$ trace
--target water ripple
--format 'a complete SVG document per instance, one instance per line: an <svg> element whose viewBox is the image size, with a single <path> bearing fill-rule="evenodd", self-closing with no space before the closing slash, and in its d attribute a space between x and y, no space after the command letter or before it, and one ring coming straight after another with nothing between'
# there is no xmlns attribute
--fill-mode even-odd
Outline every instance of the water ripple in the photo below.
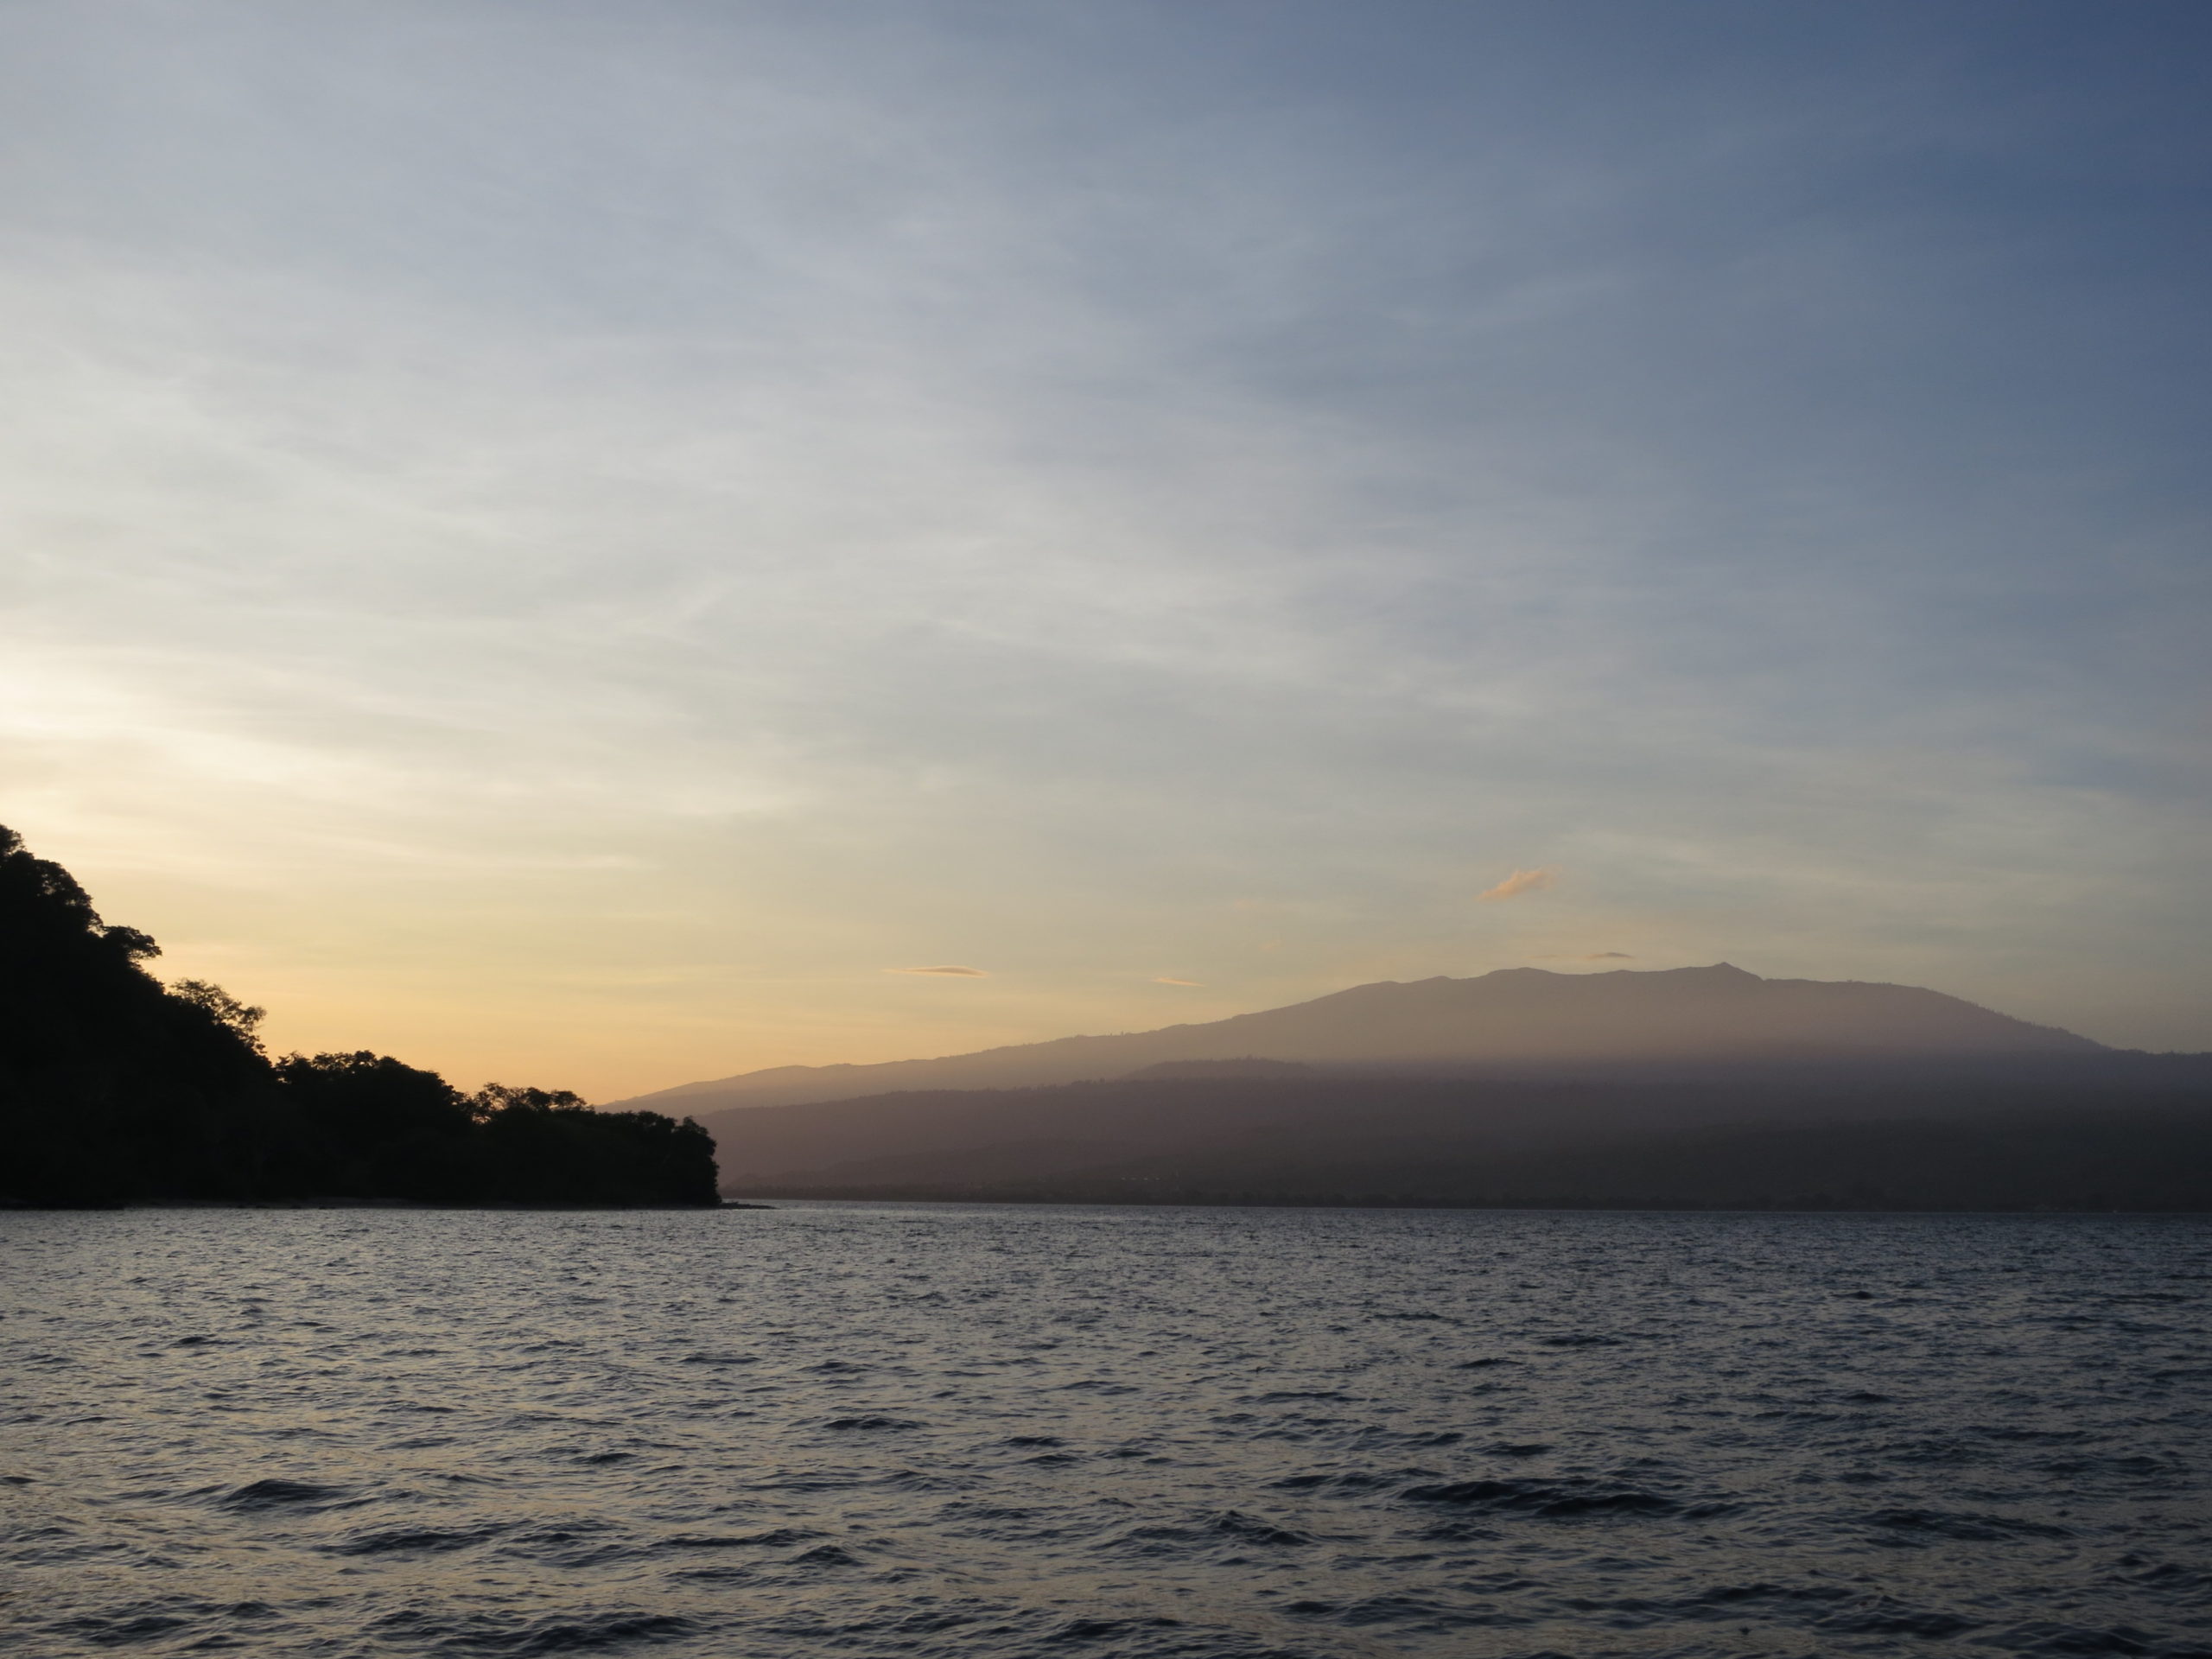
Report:
<svg viewBox="0 0 2212 1659"><path fill-rule="evenodd" d="M2212 1437L2212 1224L2186 1218L1540 1214L825 1205L662 1214L197 1211L1 1215L0 1649L59 1659L115 1652L485 1656L618 1654L1142 1659L1376 1659L1376 1656L2134 1655L2212 1655L2212 1540L2201 1467Z"/></svg>

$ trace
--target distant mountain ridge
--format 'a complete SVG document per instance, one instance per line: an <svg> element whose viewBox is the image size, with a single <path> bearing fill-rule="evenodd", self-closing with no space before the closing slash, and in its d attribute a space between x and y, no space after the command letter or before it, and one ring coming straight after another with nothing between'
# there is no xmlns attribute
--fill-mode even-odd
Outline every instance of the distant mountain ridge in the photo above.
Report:
<svg viewBox="0 0 2212 1659"><path fill-rule="evenodd" d="M1026 1088L1105 1078L1190 1062L1281 1062L1449 1071L1490 1069L1932 1060L2098 1054L2112 1052L2084 1037L2012 1018L1934 990L1885 983L1762 978L1726 963L1699 968L1567 975L1523 967L1471 977L1370 983L1284 1007L1148 1032L1068 1038L952 1056L860 1065L785 1066L677 1087L613 1104L703 1113L847 1099L898 1091Z"/></svg>

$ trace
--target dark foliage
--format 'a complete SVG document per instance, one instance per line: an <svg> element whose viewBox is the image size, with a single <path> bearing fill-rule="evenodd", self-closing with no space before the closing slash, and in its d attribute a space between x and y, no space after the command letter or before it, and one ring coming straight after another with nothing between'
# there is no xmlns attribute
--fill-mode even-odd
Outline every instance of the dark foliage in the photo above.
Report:
<svg viewBox="0 0 2212 1659"><path fill-rule="evenodd" d="M595 1113L571 1094L491 1086L471 1098L493 1161L494 1196L516 1200L590 1202L603 1196L622 1202L718 1203L712 1140L700 1126L647 1111Z"/></svg>
<svg viewBox="0 0 2212 1659"><path fill-rule="evenodd" d="M696 1124L648 1112L595 1112L573 1093L493 1084L465 1096L436 1075L368 1052L288 1056L274 1067L278 1086L294 1108L303 1140L307 1188L333 1197L404 1198L428 1202L715 1204L712 1141Z"/></svg>
<svg viewBox="0 0 2212 1659"><path fill-rule="evenodd" d="M0 828L0 1202L89 1205L161 1199L281 1201L302 1198L532 1204L712 1205L716 1202L713 1141L697 1125L651 1112L599 1113L570 1093L495 1085L466 1096L437 1075L369 1052L266 1058L255 1032L263 1015L213 985L188 979L166 988L140 964L160 953L144 933L103 923L79 885L59 865L31 856L15 833Z"/></svg>
<svg viewBox="0 0 2212 1659"><path fill-rule="evenodd" d="M165 1187L218 1197L252 1189L279 1135L280 1109L267 1086L268 1067L251 1033L259 1014L194 983L172 994L140 965L160 953L153 940L135 930L105 924L78 883L59 865L31 856L15 833L0 828L0 1190L16 1198L77 1203L105 1201Z"/></svg>

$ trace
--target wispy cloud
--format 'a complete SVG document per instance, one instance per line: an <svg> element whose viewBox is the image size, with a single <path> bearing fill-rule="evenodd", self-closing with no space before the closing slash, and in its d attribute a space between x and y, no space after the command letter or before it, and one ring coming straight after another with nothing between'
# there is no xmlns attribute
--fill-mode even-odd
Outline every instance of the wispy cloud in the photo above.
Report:
<svg viewBox="0 0 2212 1659"><path fill-rule="evenodd" d="M1556 882L1556 873L1548 867L1526 870L1516 870L1494 887L1477 895L1478 902L1501 901L1553 887Z"/></svg>
<svg viewBox="0 0 2212 1659"><path fill-rule="evenodd" d="M2031 49L1990 53L1969 8L1855 7L1758 35L1621 6L1618 49L1592 52L1577 7L1300 7L1266 54L1248 51L1249 7L1010 7L979 50L972 6L653 6L650 29L610 8L137 4L0 7L0 83L64 63L67 96L0 96L0 355L16 397L0 401L0 816L166 945L166 965L267 1004L276 1046L380 1046L461 1078L524 1075L606 1097L755 1065L936 1053L1151 1019L1146 960L1205 961L1224 1007L1288 1002L1370 976L1461 976L1611 931L1673 962L1751 954L1778 973L1915 980L2132 1046L2212 1046L2196 982L2208 917L2191 715L2204 689L2203 245L2178 232L2212 143L2212 108L2167 67L2201 32L2190 8L2069 8ZM1021 966L992 993L905 995L858 976L936 941ZM1483 848L1573 871L1550 904L1470 917L1467 856ZM1919 172L1910 214L1893 211L1898 155L1957 156ZM1908 10L1927 55L1902 79L1891 13ZM1512 872L1487 903L1541 891L1545 872Z"/></svg>
<svg viewBox="0 0 2212 1659"><path fill-rule="evenodd" d="M1610 950L1586 955L1580 959L1586 961L1622 960L1633 960L1631 954L1615 950Z"/></svg>
<svg viewBox="0 0 2212 1659"><path fill-rule="evenodd" d="M1181 987L1201 987L1203 982L1173 976L1160 976L1154 977L1153 982L1164 985Z"/></svg>
<svg viewBox="0 0 2212 1659"><path fill-rule="evenodd" d="M987 970L963 965L935 965L887 969L882 971L892 974L935 976L972 977L990 977Z"/></svg>

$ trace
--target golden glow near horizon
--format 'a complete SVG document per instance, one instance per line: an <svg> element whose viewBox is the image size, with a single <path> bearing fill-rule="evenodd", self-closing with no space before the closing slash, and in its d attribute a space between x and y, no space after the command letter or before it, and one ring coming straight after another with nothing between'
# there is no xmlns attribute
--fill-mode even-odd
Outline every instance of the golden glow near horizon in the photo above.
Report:
<svg viewBox="0 0 2212 1659"><path fill-rule="evenodd" d="M1764 974L1918 982L2117 1044L2212 1048L2195 735L2205 677L2197 252L2171 232L2188 214L2076 83L2012 86L1978 50L1900 82L1876 48L1732 40L1740 80L1670 56L1681 24L1617 57L1541 8L1433 15L1399 29L1323 9L1255 55L1233 9L1050 10L997 21L988 45L939 9L673 9L644 33L626 16L491 4L238 10L235 29L163 7L16 7L3 17L0 244L0 817L194 975L264 1006L277 1047L379 1049L452 1077L575 1088L598 1100L776 1064L884 1059L1222 1017L1363 982L1535 964L1577 973L1731 960ZM1948 156L1974 130L1974 179L1909 158ZM2140 130L2200 118L2153 100Z"/></svg>
<svg viewBox="0 0 2212 1659"><path fill-rule="evenodd" d="M493 861L445 861L340 849L330 868L275 870L244 855L230 866L213 849L168 866L137 845L43 836L31 848L78 873L109 918L147 928L165 947L154 969L164 977L208 976L270 1009L264 1033L274 1051L372 1048L438 1069L468 1087L488 1079L575 1087L601 1100L774 1065L891 1060L1095 1031L1133 1029L1224 1017L1376 979L1478 972L1542 953L1508 950L1471 963L1471 932L1395 951L1344 955L1334 972L1286 968L1281 944L1254 935L1252 906L1230 904L1184 919L1185 941L1211 938L1229 981L1218 985L1026 950L1015 971L944 966L885 969L829 954L779 966L728 952L716 921L747 915L754 937L795 941L821 920L802 900L777 914L742 891L702 895L655 880L652 863L612 861L590 872L533 861L504 871ZM1085 937L1111 937L1111 918L1102 906Z"/></svg>

